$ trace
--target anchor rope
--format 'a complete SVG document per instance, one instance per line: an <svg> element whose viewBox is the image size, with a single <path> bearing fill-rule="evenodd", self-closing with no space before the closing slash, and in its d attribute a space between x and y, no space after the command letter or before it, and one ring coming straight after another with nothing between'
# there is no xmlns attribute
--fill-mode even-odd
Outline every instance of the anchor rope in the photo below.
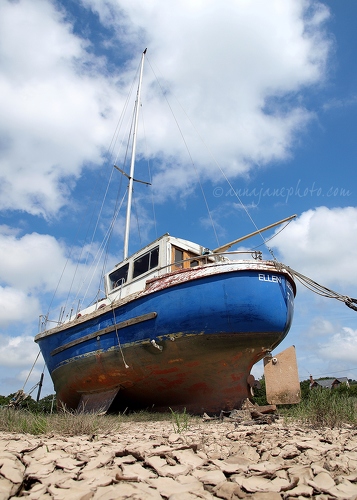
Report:
<svg viewBox="0 0 357 500"><path fill-rule="evenodd" d="M353 298L330 289L320 284L308 277L286 265L281 263L275 262L277 270L285 269L287 271L300 282L300 283L311 291L321 296L338 300L345 303L346 306L356 311L357 311L357 299Z"/></svg>
<svg viewBox="0 0 357 500"><path fill-rule="evenodd" d="M119 348L123 361L125 368L129 368L129 365L126 363L123 351L120 340L119 336L118 331L115 314L114 307L114 303L112 303L113 318L115 329L115 331L118 343Z"/></svg>
<svg viewBox="0 0 357 500"><path fill-rule="evenodd" d="M40 353L40 351L39 351L34 362L26 379L22 389L24 392L24 389L35 366L39 357Z"/></svg>

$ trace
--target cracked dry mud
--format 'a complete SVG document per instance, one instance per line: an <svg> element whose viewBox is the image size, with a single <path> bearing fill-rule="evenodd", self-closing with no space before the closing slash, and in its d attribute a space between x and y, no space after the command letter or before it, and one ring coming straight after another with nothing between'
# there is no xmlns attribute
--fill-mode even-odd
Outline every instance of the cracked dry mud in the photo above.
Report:
<svg viewBox="0 0 357 500"><path fill-rule="evenodd" d="M191 424L182 434L174 433L172 422L159 422L123 423L118 432L108 435L64 437L55 435L35 437L31 435L0 433L0 499L27 497L31 499L79 500L142 499L167 499L171 500L220 499L230 500L249 498L256 500L301 499L357 499L357 430L352 428L313 430L281 423L246 426L224 421L210 421Z"/></svg>

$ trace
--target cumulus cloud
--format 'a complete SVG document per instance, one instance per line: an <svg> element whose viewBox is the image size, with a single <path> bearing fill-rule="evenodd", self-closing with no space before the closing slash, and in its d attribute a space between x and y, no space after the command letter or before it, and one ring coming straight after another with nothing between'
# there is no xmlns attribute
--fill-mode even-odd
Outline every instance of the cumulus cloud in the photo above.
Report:
<svg viewBox="0 0 357 500"><path fill-rule="evenodd" d="M357 330L347 327L343 327L342 329L331 336L326 343L321 343L319 350L321 357L327 359L337 360L341 363L349 363L352 368L356 364L357 354Z"/></svg>
<svg viewBox="0 0 357 500"><path fill-rule="evenodd" d="M298 218L294 220L270 242L278 249L280 259L295 270L302 273L324 285L344 285L352 291L355 287L355 277L351 270L357 267L357 256L355 251L357 244L357 207L330 208L322 206L302 213ZM350 294L346 291L346 295Z"/></svg>
<svg viewBox="0 0 357 500"><path fill-rule="evenodd" d="M317 344L312 347L310 356L306 363L313 374L315 378L322 376L338 377L338 376L356 379L356 364L357 346L356 335L357 331L353 328L345 326L338 326L334 324L334 332L327 335L324 339L319 338Z"/></svg>
<svg viewBox="0 0 357 500"><path fill-rule="evenodd" d="M314 116L297 98L300 89L321 82L330 46L321 26L328 16L328 9L321 4L315 4L316 8L308 15L306 2L276 2L273 6L264 2L217 2L194 3L183 0L174 5L152 2L138 5L131 2L116 0L103 4L94 0L86 0L84 5L89 5L99 13L103 22L117 30L117 37L129 44L128 34L137 34L130 46L138 50L143 38L149 47L148 59L155 59L155 67L162 70L157 73L170 101L180 117L180 107L175 107L177 100L182 105L194 124L180 120L181 132L188 138L186 143L202 178L217 179L219 175L213 157L217 158L225 173L231 177L248 172L252 167L287 158L296 137ZM178 133L161 111L163 101L151 88L145 102L147 115L155 116L147 134L152 156L162 158L153 185L162 194L175 190L185 191L193 179L191 160L180 142ZM207 148L189 141L197 130L204 139Z"/></svg>
<svg viewBox="0 0 357 500"><path fill-rule="evenodd" d="M39 298L27 294L20 289L9 287L4 287L0 286L0 327L3 328L12 323L26 323L30 320L38 317L40 313L40 307Z"/></svg>
<svg viewBox="0 0 357 500"><path fill-rule="evenodd" d="M40 380L42 370L44 366L44 362L42 357L39 353L39 347L34 343L33 336L27 334L10 336L0 334L0 365L2 368L0 371L0 395L7 396L14 393L20 389L24 388L25 393L29 393L32 389L31 398L36 398L38 389L36 386ZM42 388L42 397L48 394L54 393L53 384L49 376L46 370Z"/></svg>
<svg viewBox="0 0 357 500"><path fill-rule="evenodd" d="M19 322L30 322L38 318L40 313L46 313L41 308L47 309L48 304L41 304L41 297L43 301L46 293L52 296L56 293L56 299L64 302L71 288L74 297L78 293L77 300L88 292L91 300L95 295L101 269L93 266L93 256L99 249L94 243L92 248L85 246L82 252L78 247L69 248L63 243L58 242L53 236L34 233L21 235L16 231L11 231L5 226L0 226L0 325L5 326ZM52 299L47 298L48 303Z"/></svg>
<svg viewBox="0 0 357 500"><path fill-rule="evenodd" d="M18 367L31 366L34 362L39 351L38 347L34 342L31 336L20 336L9 337L1 335L0 358L0 362L1 366L12 367Z"/></svg>
<svg viewBox="0 0 357 500"><path fill-rule="evenodd" d="M54 291L57 287L63 270L67 265L71 267L72 272L76 264L69 259L70 250L65 247L65 245L57 241L55 237L36 233L26 234L22 236L13 234L9 235L0 233L0 268L1 282L5 284L30 293L35 291L44 293L50 291ZM69 285L68 281L60 285L60 292L64 293Z"/></svg>
<svg viewBox="0 0 357 500"><path fill-rule="evenodd" d="M323 285L350 297L357 298L357 288L353 271L357 264L355 252L357 241L356 231L357 227L357 207L329 208L321 206L305 212L292 222L268 244L274 245L274 251L277 258L295 270ZM305 379L311 373L316 378L322 376L347 376L355 379L355 332L353 327L357 313L342 303L313 293L297 283L296 317L287 341L296 345L300 374Z"/></svg>
<svg viewBox="0 0 357 500"><path fill-rule="evenodd" d="M100 59L94 60L87 51L88 42L74 35L72 26L65 20L64 13L56 9L53 3L45 0L24 0L17 2L2 2L0 6L0 57L2 61L0 72L0 105L2 112L0 135L1 184L0 209L21 210L48 218L52 216L68 201L67 197L85 162L100 162L104 136L108 137L108 133L103 125L107 112L111 82L103 77L99 71L105 72Z"/></svg>
<svg viewBox="0 0 357 500"><path fill-rule="evenodd" d="M15 286L19 289L28 291L41 289L42 292L55 289L60 277L61 272L65 264L65 250L53 236L32 233L23 235L23 236L0 234L0 267L1 281L11 286Z"/></svg>
<svg viewBox="0 0 357 500"><path fill-rule="evenodd" d="M312 319L309 329L306 333L306 337L308 338L308 342L311 343L311 339L316 339L320 337L324 337L330 335L331 335L335 332L336 326L330 321L325 318L321 317L316 317Z"/></svg>
<svg viewBox="0 0 357 500"><path fill-rule="evenodd" d="M232 176L248 172L253 165L262 165L288 157L295 139L314 115L298 100L299 91L322 80L331 43L324 34L323 25L329 14L323 4L292 0L281 0L271 5L262 0L255 2L224 1L192 2L184 0L175 3L143 2L83 0L82 4L97 13L103 26L111 28L113 38L103 43L103 50L116 43L119 52L127 58L126 65L110 74L105 56L94 56L93 41L75 32L64 9L48 0L22 0L18 2L2 2L0 9L0 55L2 62L0 77L0 101L2 120L0 127L1 181L0 209L23 210L31 214L53 217L68 201L68 197L86 164L100 164L114 126L114 108L119 114L141 52L147 44L149 64L154 71L172 105L178 102L190 117L179 132L174 121L163 111L165 99L154 85L156 78L148 67L143 103L146 115L152 118L146 129L147 154L155 159L154 187L161 197L187 190L192 184L192 160L196 163L201 179L217 179L218 175L212 156L217 157L227 175ZM204 137L209 149L189 142L195 129ZM185 135L186 145L182 140L181 133Z"/></svg>

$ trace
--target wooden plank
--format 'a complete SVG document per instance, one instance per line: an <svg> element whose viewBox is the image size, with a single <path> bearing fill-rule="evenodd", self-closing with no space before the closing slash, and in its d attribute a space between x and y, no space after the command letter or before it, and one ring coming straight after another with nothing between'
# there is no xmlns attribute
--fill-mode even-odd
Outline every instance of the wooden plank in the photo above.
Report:
<svg viewBox="0 0 357 500"><path fill-rule="evenodd" d="M88 340L104 335L111 332L131 326L156 317L158 313L152 312L126 320L115 325L110 326L98 331L84 336L80 338L67 343L53 350L50 354L53 356L71 347L73 347Z"/></svg>
<svg viewBox="0 0 357 500"><path fill-rule="evenodd" d="M266 386L266 394L268 403L273 404L295 404L300 402L301 398L300 385L296 357L295 347L291 346L282 352L272 357L268 357L264 358L264 371Z"/></svg>

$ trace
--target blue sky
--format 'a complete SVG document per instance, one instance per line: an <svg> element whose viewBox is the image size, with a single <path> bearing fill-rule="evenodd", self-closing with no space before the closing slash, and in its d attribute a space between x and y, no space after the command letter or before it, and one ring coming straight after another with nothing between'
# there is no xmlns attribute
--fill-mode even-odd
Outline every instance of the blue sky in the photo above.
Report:
<svg viewBox="0 0 357 500"><path fill-rule="evenodd" d="M0 203L0 394L7 395L22 387L38 352L32 338L38 333L38 317L52 307L55 314L66 299L73 269L86 275L105 235L114 201L108 201L90 247L95 217L114 161L121 165L124 149L111 142L144 48L148 48L145 68L137 177L152 181L152 188L137 185L134 216L130 246L131 253L166 232L212 248L274 222L296 213L298 218L268 243L277 259L318 282L348 296L356 297L357 237L356 146L357 96L356 28L357 4L352 0L337 1L281 0L272 3L261 0L198 1L180 0L176 2L112 0L19 0L0 3L0 171L2 176ZM280 348L296 345L300 378L327 376L346 376L357 379L357 314L342 303L313 294L299 284L293 327ZM111 242L108 260L110 265L121 260L123 243L123 216L120 212ZM29 390L38 380L44 365L40 358L24 390ZM94 280L80 288L87 291L85 301L96 295L100 267ZM244 244L258 248L269 258L259 236ZM53 391L47 371L43 395ZM179 132L165 101L169 102L180 127ZM232 186L249 212L249 217L232 190ZM261 364L253 369L254 376L262 375ZM86 254L79 249L85 241ZM275 231L263 234L269 239Z"/></svg>

